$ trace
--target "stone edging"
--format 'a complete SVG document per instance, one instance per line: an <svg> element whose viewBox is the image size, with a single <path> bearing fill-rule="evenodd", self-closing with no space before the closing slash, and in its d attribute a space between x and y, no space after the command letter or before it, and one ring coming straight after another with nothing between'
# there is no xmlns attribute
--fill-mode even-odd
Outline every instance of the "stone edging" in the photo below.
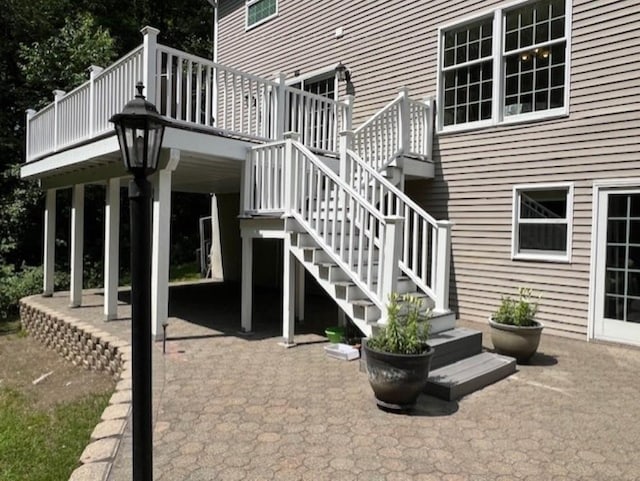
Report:
<svg viewBox="0 0 640 481"><path fill-rule="evenodd" d="M42 301L42 297L38 295L24 298L20 302L20 317L23 328L32 336L76 365L95 370L108 372L117 382L115 390L98 423L91 434L90 442L84 450L79 460L82 465L73 471L68 481L106 481L125 430L127 420L131 411L131 345L95 326L49 308Z"/></svg>

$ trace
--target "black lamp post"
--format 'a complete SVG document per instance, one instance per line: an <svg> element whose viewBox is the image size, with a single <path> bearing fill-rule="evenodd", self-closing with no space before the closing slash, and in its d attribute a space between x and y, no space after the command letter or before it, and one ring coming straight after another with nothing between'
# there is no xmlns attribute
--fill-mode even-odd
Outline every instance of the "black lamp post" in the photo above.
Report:
<svg viewBox="0 0 640 481"><path fill-rule="evenodd" d="M132 388L133 434L133 481L151 481L153 477L152 450L152 387L151 364L151 199L152 189L147 177L157 169L166 120L158 113L154 105L147 101L142 93L144 86L139 82L136 87L139 92L134 99L127 103L122 112L111 117L110 121L114 123L124 163L127 169L134 176L129 185L131 241L131 298L132 320Z"/></svg>

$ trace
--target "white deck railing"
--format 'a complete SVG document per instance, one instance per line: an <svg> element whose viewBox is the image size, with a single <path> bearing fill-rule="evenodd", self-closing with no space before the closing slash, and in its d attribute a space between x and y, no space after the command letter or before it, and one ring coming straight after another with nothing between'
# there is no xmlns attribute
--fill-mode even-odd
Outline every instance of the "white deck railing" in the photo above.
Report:
<svg viewBox="0 0 640 481"><path fill-rule="evenodd" d="M253 148L251 156L245 167L243 210L247 213L272 213L276 211L294 217L312 238L372 301L383 312L388 295L395 290L398 269L397 258L400 246L399 225L403 219L384 215L344 182L309 150L299 142L290 139Z"/></svg>
<svg viewBox="0 0 640 481"><path fill-rule="evenodd" d="M452 224L447 221L438 221L430 215L349 148L351 133L346 133L346 140L341 150L341 177L360 195L379 210L383 216L398 216L403 218L402 244L399 256L400 260L400 270L435 301L435 310L441 312L448 309L448 294L450 254L450 229Z"/></svg>
<svg viewBox="0 0 640 481"><path fill-rule="evenodd" d="M54 102L39 112L27 111L27 162L111 132L113 128L109 121L110 117L121 110L135 94L135 85L139 80L145 82L147 98L155 103L160 113L176 124L256 141L281 140L285 131L299 132L302 143L313 150L323 153L338 152L338 132L347 126L345 119L352 114L348 104L286 86L282 75L276 80L269 80L209 61L156 43L157 30L144 29L144 44L105 69L92 68L90 80L68 93L58 91Z"/></svg>
<svg viewBox="0 0 640 481"><path fill-rule="evenodd" d="M354 152L371 167L378 171L388 166L397 158L402 155L415 157L422 160L432 161L433 111L433 102L430 98L424 102L419 102L408 98L408 89L401 90L397 98L393 100L361 126L355 130L352 144Z"/></svg>

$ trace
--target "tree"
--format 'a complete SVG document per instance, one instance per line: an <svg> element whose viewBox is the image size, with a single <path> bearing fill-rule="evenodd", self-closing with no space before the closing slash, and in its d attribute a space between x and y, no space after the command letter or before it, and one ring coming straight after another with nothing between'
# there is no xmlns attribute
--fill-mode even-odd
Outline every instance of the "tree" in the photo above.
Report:
<svg viewBox="0 0 640 481"><path fill-rule="evenodd" d="M103 66L109 65L116 56L114 41L110 35L109 31L95 24L95 20L91 14L82 11L75 16L67 19L61 29L53 35L43 41L33 43L29 45L22 44L20 48L21 69L26 81L31 88L39 92L50 92L56 89L68 91L86 81L87 77L86 70L92 64ZM51 102L50 94L43 102L45 105Z"/></svg>

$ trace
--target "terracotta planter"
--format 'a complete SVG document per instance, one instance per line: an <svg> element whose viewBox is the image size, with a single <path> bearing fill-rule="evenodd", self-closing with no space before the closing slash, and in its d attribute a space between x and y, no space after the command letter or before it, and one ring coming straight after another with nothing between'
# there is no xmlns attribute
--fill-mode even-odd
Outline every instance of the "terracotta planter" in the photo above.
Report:
<svg viewBox="0 0 640 481"><path fill-rule="evenodd" d="M498 353L516 358L517 362L522 363L527 362L536 352L539 344L542 331L544 327L542 323L535 321L535 325L525 327L498 323L489 318L489 323L491 327L491 339L495 349Z"/></svg>
<svg viewBox="0 0 640 481"><path fill-rule="evenodd" d="M368 347L366 340L363 340L363 345L369 382L374 392L379 407L391 410L407 410L414 406L419 395L425 388L427 381L431 359L435 349L429 346L427 351L421 354L412 355L394 354L374 350Z"/></svg>

